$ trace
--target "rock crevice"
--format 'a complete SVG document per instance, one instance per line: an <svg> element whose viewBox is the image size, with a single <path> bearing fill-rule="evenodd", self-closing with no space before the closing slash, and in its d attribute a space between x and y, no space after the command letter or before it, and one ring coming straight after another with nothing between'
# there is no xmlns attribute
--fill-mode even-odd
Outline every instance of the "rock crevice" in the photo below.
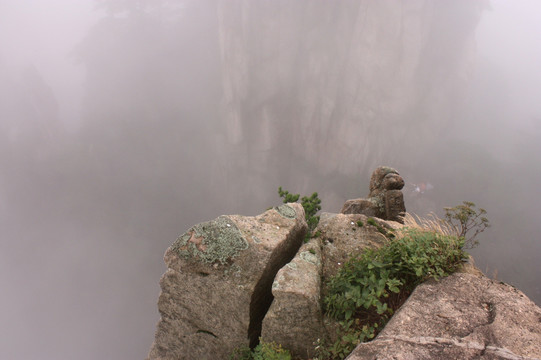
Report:
<svg viewBox="0 0 541 360"><path fill-rule="evenodd" d="M158 302L158 308L161 316L148 359L156 360L228 358L235 348L249 345L255 346L261 334L261 323L273 299L272 285L277 272L294 257L302 243L307 229L303 207L294 203L271 209L255 218L236 215L219 217L215 220L194 226L178 239L166 252L164 259L168 268L160 281L162 290Z"/></svg>
<svg viewBox="0 0 541 360"><path fill-rule="evenodd" d="M358 213L344 214L322 213L317 230L319 236L303 244L307 228L303 207L296 202L271 209L256 217L233 215L196 225L178 238L166 252L164 258L167 268L160 282L162 290L158 303L161 316L148 360L209 359L226 359L239 347L255 348L260 340L273 341L290 350L294 358L309 359L315 356L314 344L323 339L331 343L338 339L337 323L324 316L321 304L327 290L324 283L337 273L352 255L382 246L390 240L383 235L387 229L400 229L403 224ZM489 279L470 265L456 273L436 281L432 279L418 286L385 327L373 341L360 344L346 359L353 360L394 359L539 360L541 353L541 309L515 288ZM398 191L404 182L392 168L380 167L374 173L371 183L371 196L386 198L390 191ZM377 207L370 210L383 212L376 200Z"/></svg>
<svg viewBox="0 0 541 360"><path fill-rule="evenodd" d="M295 226L287 235L285 241L281 242L274 250L264 269L261 277L255 286L250 302L250 322L248 332L249 346L253 349L258 345L261 334L263 320L274 299L272 292L272 287L275 277L279 270L293 259L301 245L306 235L307 228L302 226ZM279 211L282 215L284 211Z"/></svg>

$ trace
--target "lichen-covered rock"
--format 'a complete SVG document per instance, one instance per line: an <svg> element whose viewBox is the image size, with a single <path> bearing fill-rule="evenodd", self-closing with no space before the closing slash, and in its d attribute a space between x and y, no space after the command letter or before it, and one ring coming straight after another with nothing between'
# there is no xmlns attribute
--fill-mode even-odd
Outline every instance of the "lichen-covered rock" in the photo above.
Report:
<svg viewBox="0 0 541 360"><path fill-rule="evenodd" d="M294 357L303 358L311 358L314 354L314 343L324 335L321 306L321 272L322 268L321 255L321 241L316 237L301 247L294 259L279 271L272 286L272 292L274 296L274 300L263 322L262 338L271 340L280 344L291 352Z"/></svg>
<svg viewBox="0 0 541 360"><path fill-rule="evenodd" d="M404 186L404 181L397 171L390 167L384 166L380 166L373 172L371 177L370 184L370 197L376 196L388 190L401 190Z"/></svg>
<svg viewBox="0 0 541 360"><path fill-rule="evenodd" d="M402 223L406 210L403 197L401 190L404 185L404 180L395 169L384 166L380 166L372 173L370 184L370 191L367 199L362 198L347 200L340 213L349 214L363 214L369 216L374 216L383 219Z"/></svg>
<svg viewBox="0 0 541 360"><path fill-rule="evenodd" d="M396 359L487 359L516 360L541 359L541 309L518 290L508 285L481 276L464 273L456 273L437 282L432 280L418 286L406 302L377 337L373 341L359 345L347 359L351 360Z"/></svg>
<svg viewBox="0 0 541 360"><path fill-rule="evenodd" d="M326 294L324 282L334 275L351 256L382 245L389 241L384 235L404 226L400 223L368 217L362 214L340 214L322 213L318 229L320 236L302 245L307 226L302 205L288 203L256 217L222 216L212 221L196 225L179 238L166 252L165 259L168 268L161 280L162 290L158 304L161 317L148 359L154 360L193 359L227 359L234 349L241 346L256 346L260 335L266 341L273 341L290 350L296 358L313 358L314 342L324 338L332 344L337 338L337 322L323 315L320 300ZM522 293L510 286L488 279L471 263L464 266L460 271L437 282L432 280L418 286L402 307L373 341L359 345L350 356L348 360L398 359L541 359L541 310Z"/></svg>
<svg viewBox="0 0 541 360"><path fill-rule="evenodd" d="M148 359L226 359L234 348L244 345L255 345L261 333L261 323L273 299L271 289L276 273L294 257L302 243L307 228L302 205L293 203L269 210L257 217L223 216L211 221L196 225L181 236L169 247L164 257L167 269L160 282L162 290L157 304L161 315Z"/></svg>

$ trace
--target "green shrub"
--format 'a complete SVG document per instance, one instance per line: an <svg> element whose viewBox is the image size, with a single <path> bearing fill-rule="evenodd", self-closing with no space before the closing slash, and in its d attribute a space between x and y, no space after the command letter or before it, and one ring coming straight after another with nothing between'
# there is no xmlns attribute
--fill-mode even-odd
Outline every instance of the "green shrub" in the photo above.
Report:
<svg viewBox="0 0 541 360"><path fill-rule="evenodd" d="M243 346L242 346L235 348L229 357L229 360L252 360L252 353L250 349L247 345Z"/></svg>
<svg viewBox="0 0 541 360"><path fill-rule="evenodd" d="M292 203L297 202L300 196L299 194L290 194L289 191L285 190L283 190L281 186L280 186L278 190L279 196L283 198L284 198L283 203Z"/></svg>
<svg viewBox="0 0 541 360"><path fill-rule="evenodd" d="M324 300L326 314L340 322L341 330L338 341L322 350L323 359L342 359L353 350L358 343L372 339L409 295L416 285L432 277L436 279L449 275L456 270L467 256L462 249L464 238L413 229L407 229L402 232L402 236L379 249L371 249L347 261L337 274L328 281L328 294Z"/></svg>
<svg viewBox="0 0 541 360"><path fill-rule="evenodd" d="M270 343L261 341L259 345L254 349L253 356L253 360L291 360L291 355L289 351L280 347L282 346L271 341Z"/></svg>
<svg viewBox="0 0 541 360"><path fill-rule="evenodd" d="M310 197L304 196L301 199L301 205L303 206L305 213L305 218L308 225L308 230L305 241L306 243L311 237L315 237L318 235L313 233L318 224L321 217L315 215L321 208L321 201L318 197L318 193L314 192ZM297 202L300 197L300 194L292 194L288 191L281 188L283 187L279 187L278 192L279 196L284 199L282 203Z"/></svg>
<svg viewBox="0 0 541 360"><path fill-rule="evenodd" d="M479 241L474 238L480 233L490 226L489 221L484 215L486 214L486 210L482 208L478 210L475 209L476 206L473 202L463 201L463 204L453 207L448 207L444 208L445 212L445 219L451 226L458 235L464 238L464 249L471 249L479 245ZM467 233L475 229L472 236L466 237Z"/></svg>
<svg viewBox="0 0 541 360"><path fill-rule="evenodd" d="M291 355L289 351L282 348L282 346L273 342L268 342L260 341L259 345L256 346L252 352L247 346L246 346L235 349L233 353L230 356L230 360L291 360Z"/></svg>

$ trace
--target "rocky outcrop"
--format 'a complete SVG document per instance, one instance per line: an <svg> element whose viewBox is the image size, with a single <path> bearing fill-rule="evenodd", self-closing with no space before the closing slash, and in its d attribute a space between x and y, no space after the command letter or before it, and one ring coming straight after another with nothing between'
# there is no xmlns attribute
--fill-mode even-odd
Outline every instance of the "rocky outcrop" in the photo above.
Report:
<svg viewBox="0 0 541 360"><path fill-rule="evenodd" d="M352 255L359 254L368 249L379 248L387 241L381 231L398 228L403 225L374 218L371 225L367 216L360 214L336 214L323 212L320 217L320 221L316 230L320 236L303 245L293 260L279 271L272 288L274 300L263 322L262 339L275 341L291 351L292 355L301 358L308 359L314 356L314 345L318 340L328 337L336 326L335 322L323 315L321 304L326 292L324 284L326 280L337 273L340 268Z"/></svg>
<svg viewBox="0 0 541 360"><path fill-rule="evenodd" d="M418 286L406 302L394 316L384 329L373 341L359 345L347 359L352 360L395 359L495 359L502 360L541 359L541 309L530 300L520 291L506 284L491 280L486 277L463 273L456 273L437 282L432 280Z"/></svg>
<svg viewBox="0 0 541 360"><path fill-rule="evenodd" d="M372 218L374 225L371 225L366 215L360 214L337 214L323 212L320 217L320 222L317 229L320 233L320 237L324 245L322 253L323 268L322 269L322 277L324 282L337 273L339 269L352 255L361 253L367 249L372 249L381 247L387 240L381 231L385 229L395 229L402 226L400 223L384 221L376 218Z"/></svg>
<svg viewBox="0 0 541 360"><path fill-rule="evenodd" d="M274 300L263 322L262 338L274 341L290 351L292 355L301 358L311 358L314 354L314 343L325 336L323 324L323 316L321 306L321 276L322 270L321 251L321 240L314 239L308 243L303 245L294 259L279 271L273 284L272 289Z"/></svg>
<svg viewBox="0 0 541 360"><path fill-rule="evenodd" d="M167 269L160 282L162 290L157 304L161 317L158 324L155 339L147 359L226 359L236 347L246 345L255 346L259 340L263 319L273 300L271 289L276 273L294 257L302 243L307 229L302 206L298 204L286 204L255 217L233 216L222 216L212 221L196 225L183 235L167 250L164 258Z"/></svg>
<svg viewBox="0 0 541 360"><path fill-rule="evenodd" d="M368 216L374 216L383 219L403 223L406 210L404 202L403 194L401 190L404 186L404 180L395 169L384 166L380 166L372 173L370 184L370 191L367 199L362 198L349 200L343 205L341 213L348 214L364 214Z"/></svg>
<svg viewBox="0 0 541 360"><path fill-rule="evenodd" d="M317 339L337 340L337 323L323 314L322 299L326 293L325 282L335 274L351 256L383 245L390 240L383 235L403 227L401 223L368 217L364 214L344 214L322 213L317 230L319 236L303 244L307 228L302 205L292 203L273 208L256 217L224 216L192 227L169 247L164 258L168 267L160 282L162 290L157 304L161 315L148 360L207 359L227 359L236 348L246 346L255 347L260 339L277 342L290 351L295 358L308 359L313 358ZM492 359L512 360L541 358L541 310L522 293L511 286L488 279L475 267L472 259L463 266L461 271L437 282L432 280L418 286L406 302L373 341L359 345L347 359L353 360L394 359ZM371 179L371 195L378 196L402 187L403 181L396 172L380 167Z"/></svg>
<svg viewBox="0 0 541 360"><path fill-rule="evenodd" d="M299 358L309 358L313 356L315 342L326 337L329 320L325 321L321 305L323 280L332 276L351 255L382 246L385 240L381 231L398 227L402 224L373 219L372 226L367 216L360 214L342 214L322 213L318 229L320 235L301 246L306 227L303 208L298 204L287 204L268 211L256 217L222 216L212 221L196 225L179 238L166 252L165 259L168 268L161 280L161 292L158 304L161 317L148 359L191 359L226 358L237 347L245 345L255 346L260 335L264 340L278 342Z"/></svg>

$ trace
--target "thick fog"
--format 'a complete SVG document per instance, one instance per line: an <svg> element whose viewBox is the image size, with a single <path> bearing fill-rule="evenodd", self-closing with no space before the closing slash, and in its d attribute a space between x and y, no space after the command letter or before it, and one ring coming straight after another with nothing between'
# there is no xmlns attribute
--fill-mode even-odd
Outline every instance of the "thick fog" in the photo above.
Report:
<svg viewBox="0 0 541 360"><path fill-rule="evenodd" d="M0 0L0 331L0 358L13 360L46 359L144 359L152 343L158 315L159 278L165 269L162 257L167 247L192 225L225 214L257 215L278 202L277 187L304 194L319 191L324 211L338 212L346 199L367 196L370 172L378 165L394 166L405 179L406 209L421 216L469 200L486 209L492 227L480 235L481 246L471 251L478 267L489 276L510 283L541 305L539 221L541 172L541 3L535 0L445 1L353 1L129 0ZM414 190L418 184L430 184L422 194ZM366 11L362 29L356 20Z"/></svg>

